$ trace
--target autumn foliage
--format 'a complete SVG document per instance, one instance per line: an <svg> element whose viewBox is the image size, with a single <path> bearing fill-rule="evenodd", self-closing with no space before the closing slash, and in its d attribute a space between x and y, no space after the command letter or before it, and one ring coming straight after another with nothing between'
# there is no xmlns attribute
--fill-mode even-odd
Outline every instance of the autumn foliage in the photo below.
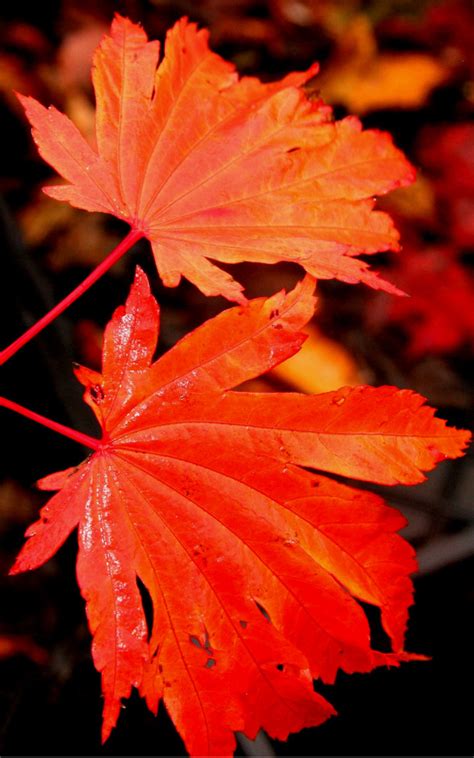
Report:
<svg viewBox="0 0 474 758"><path fill-rule="evenodd" d="M147 41L143 30L118 16L95 55L93 73L97 104L96 133L97 151L88 144L70 120L51 106L48 110L31 98L21 98L42 156L68 181L67 185L46 188L48 195L90 211L108 212L126 221L150 240L158 270L165 284L176 287L183 275L208 295L219 295L242 302L241 286L208 259L225 262L256 261L271 263L284 260L297 262L316 278L335 278L352 283L362 281L371 286L393 292L397 289L377 277L357 255L398 248L398 235L388 214L373 210L375 196L413 181L413 170L386 134L363 130L354 116L334 123L330 110L319 98L307 99L302 86L317 73L317 65L268 86L248 77L239 80L233 66L208 49L207 33L183 19L168 33L163 61L157 70L159 43Z"/></svg>
<svg viewBox="0 0 474 758"><path fill-rule="evenodd" d="M93 639L92 656L102 679L104 741L116 724L122 702L136 687L154 713L162 699L191 755L232 755L237 731L253 739L261 728L279 740L304 727L319 725L336 712L313 688L313 679L333 684L338 670L353 674L424 657L405 650L405 632L413 591L410 575L417 568L413 548L397 534L406 520L376 495L342 482L345 478L386 485L419 483L442 460L462 456L470 434L447 426L415 391L390 387L355 386L313 395L290 392L254 392L239 386L270 371L298 352L306 339L303 329L314 315L316 278L361 283L397 296L408 277L397 286L375 274L360 255L399 249L398 234L388 213L374 208L375 197L413 182L414 170L385 133L363 129L356 116L334 120L331 108L307 88L319 67L268 84L251 77L239 78L233 66L209 49L207 32L182 18L168 34L160 64L158 42L149 42L141 27L118 15L95 53L93 75L97 107L95 144L90 144L68 117L30 97L20 96L40 152L66 182L44 189L52 197L81 209L109 213L128 223L132 230L115 259L142 236L150 241L158 272L166 286L176 286L184 276L206 295L221 295L237 303L195 329L155 361L160 311L145 273L138 267L127 301L116 310L105 331L100 372L80 365L75 371L102 431L100 440L66 429L1 398L0 403L88 445L93 452L81 465L44 477L39 488L56 492L44 506L10 572L15 574L41 566L78 529L77 575ZM246 300L241 284L214 263L290 261L307 272L292 291ZM385 653L373 646L364 603L377 607L391 648ZM147 617L140 586L149 594L153 613Z"/></svg>
<svg viewBox="0 0 474 758"><path fill-rule="evenodd" d="M303 470L302 466L381 483L416 483L437 461L461 454L468 434L446 428L415 394L389 387L346 389L318 396L235 392L231 389L289 357L303 342L299 330L313 314L312 281L308 278L293 292L225 311L186 337L156 363L152 362L156 344L159 312L145 276L139 269L126 306L117 310L105 333L102 375L80 367L76 374L86 387L85 398L100 422L104 436L95 453L80 467L47 477L39 486L61 491L45 506L13 568L13 573L38 567L56 551L75 527L79 526L78 577L94 639L93 652L105 695L103 738L107 738L119 715L121 699L130 695L132 686L138 687L154 711L161 696L192 755L229 755L236 745L232 731L243 731L253 739L260 728L283 740L292 731L319 724L335 712L312 688L313 677L332 683L339 668L351 673L409 659L402 646L408 609L413 596L409 574L415 568L413 550L395 533L405 521L376 497ZM388 655L371 649L368 623L357 599L379 606L394 652ZM149 643L137 576L147 588L153 603L153 628Z"/></svg>

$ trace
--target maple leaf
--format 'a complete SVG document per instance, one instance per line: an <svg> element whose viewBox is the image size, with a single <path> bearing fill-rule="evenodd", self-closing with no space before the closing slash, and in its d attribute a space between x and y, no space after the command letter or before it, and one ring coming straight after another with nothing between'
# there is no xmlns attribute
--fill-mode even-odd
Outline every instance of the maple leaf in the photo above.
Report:
<svg viewBox="0 0 474 758"><path fill-rule="evenodd" d="M304 344L304 348L273 370L271 375L290 386L290 388L307 393L319 393L333 390L345 386L355 386L363 382L363 376L352 354L339 343L331 339L321 332L315 325L311 324L304 328L307 338Z"/></svg>
<svg viewBox="0 0 474 758"><path fill-rule="evenodd" d="M182 18L167 35L164 57L157 70L159 42L148 42L143 29L118 15L94 56L93 77L97 106L96 128L97 152L89 145L72 122L53 107L46 109L33 98L20 96L41 155L67 180L68 185L45 188L48 195L83 209L110 213L126 221L150 240L159 273L167 286L176 286L184 275L205 293L243 302L242 286L209 259L229 263L252 261L271 263L283 260L297 262L316 278L335 278L352 283L361 281L377 289L398 292L394 286L378 277L357 255L398 248L398 235L388 214L373 210L375 196L413 181L413 169L384 132L364 131L355 116L333 123L330 108L317 99L307 97L302 86L317 73L317 66L267 85L250 76L239 80L233 66L208 48L208 32Z"/></svg>
<svg viewBox="0 0 474 758"><path fill-rule="evenodd" d="M474 124L466 122L440 127L427 127L421 132L418 152L432 178L438 200L438 214L442 219L442 230L449 241L465 248L472 248L474 244L474 149Z"/></svg>
<svg viewBox="0 0 474 758"><path fill-rule="evenodd" d="M297 351L306 337L299 331L314 313L313 281L309 276L292 291L229 309L191 333L154 363L159 311L144 274L139 269L125 307L118 308L105 332L102 374L82 367L76 371L104 433L96 452L77 468L51 475L39 483L44 489L60 489L42 509L40 520L27 529L28 538L11 573L35 568L51 557L75 527L79 527L78 581L87 605L95 665L101 673L104 696L104 740L117 720L121 701L137 686L154 712L161 697L191 753L197 755L231 755L237 729L254 738L260 727L279 740L302 727L319 724L335 711L312 687L313 677L332 682L339 668L352 673L409 659L403 648L404 629L413 591L408 576L415 568L413 549L396 534L405 520L376 497L301 468L306 466L381 483L416 482L441 459L460 455L469 434L446 427L415 393L390 387L356 387L311 397L294 393L247 393L230 389L268 370ZM359 600L378 606L394 652L384 653L371 649L369 626ZM153 617L150 640L137 581L138 576L152 599Z"/></svg>
<svg viewBox="0 0 474 758"><path fill-rule="evenodd" d="M324 96L332 103L342 103L352 111L363 114L376 109L400 107L407 108L417 108L425 102L432 89L447 79L449 75L449 69L438 59L425 53L414 52L406 53L382 53L378 51L373 27L369 19L363 14L352 19L350 26L339 41L339 47L332 64L322 78L321 87Z"/></svg>
<svg viewBox="0 0 474 758"><path fill-rule="evenodd" d="M372 302L366 316L368 325L378 327L391 323L399 323L407 336L407 354L413 358L436 354L443 355L464 347L472 352L474 345L474 313L472 307L474 299L474 281L471 273L457 258L457 249L448 245L433 245L423 248L423 242L415 237L405 249L405 254L392 271L393 279L410 294L410 298L398 298L394 301L380 303L377 309Z"/></svg>

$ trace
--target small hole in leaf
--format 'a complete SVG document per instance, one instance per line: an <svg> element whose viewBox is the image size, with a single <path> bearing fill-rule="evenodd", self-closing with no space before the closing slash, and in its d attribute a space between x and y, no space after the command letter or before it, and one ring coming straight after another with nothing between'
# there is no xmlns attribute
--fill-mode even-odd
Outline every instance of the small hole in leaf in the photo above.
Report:
<svg viewBox="0 0 474 758"><path fill-rule="evenodd" d="M291 148L286 151L287 153L288 154L301 150L301 148L300 146L296 146L292 148Z"/></svg>
<svg viewBox="0 0 474 758"><path fill-rule="evenodd" d="M247 628L248 624L248 622L244 620L240 620L239 622L240 626L244 629Z"/></svg>
<svg viewBox="0 0 474 758"><path fill-rule="evenodd" d="M278 317L279 315L279 310L277 309L275 309L271 311L270 315L270 319L273 319Z"/></svg>
<svg viewBox="0 0 474 758"><path fill-rule="evenodd" d="M276 669L277 667L277 670L281 672L284 671L284 664L277 664Z"/></svg>
<svg viewBox="0 0 474 758"><path fill-rule="evenodd" d="M209 669L215 666L216 665L216 661L214 658L210 657L206 660L205 668Z"/></svg>
<svg viewBox="0 0 474 758"><path fill-rule="evenodd" d="M90 387L90 394L94 402L98 403L103 400L104 396L104 393L102 388L101 385L97 384Z"/></svg>
<svg viewBox="0 0 474 758"><path fill-rule="evenodd" d="M137 576L137 584L140 594L146 622L147 628L147 640L150 641L153 625L153 605L152 600L150 594L145 586L141 580Z"/></svg>
<svg viewBox="0 0 474 758"><path fill-rule="evenodd" d="M195 646L199 648L202 648L202 645L198 637L197 637L193 635L189 635L189 639L191 643Z"/></svg>
<svg viewBox="0 0 474 758"><path fill-rule="evenodd" d="M258 609L264 617L269 623L271 623L271 619L269 614L268 612L259 602L255 601L255 603Z"/></svg>

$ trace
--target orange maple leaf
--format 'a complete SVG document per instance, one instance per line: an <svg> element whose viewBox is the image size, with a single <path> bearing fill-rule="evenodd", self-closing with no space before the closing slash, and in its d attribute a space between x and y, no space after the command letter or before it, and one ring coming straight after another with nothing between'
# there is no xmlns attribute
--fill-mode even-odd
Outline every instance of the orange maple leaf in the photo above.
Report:
<svg viewBox="0 0 474 758"><path fill-rule="evenodd" d="M440 459L460 456L469 433L447 428L417 394L391 387L356 387L314 396L291 393L247 393L230 389L266 371L297 351L305 339L300 330L314 313L313 282L309 276L286 296L282 293L227 310L184 338L153 364L159 313L145 276L139 269L126 306L117 309L105 333L102 374L80 367L77 374L86 387L85 398L99 420L104 435L94 454L78 467L46 477L41 487L61 490L43 507L40 520L27 530L28 539L11 572L16 573L39 566L53 554L77 525L79 529L78 577L92 631L94 662L101 673L104 696L104 740L117 720L122 700L137 686L154 712L161 697L192 755L231 755L235 744L233 732L241 730L252 739L261 727L279 740L302 727L319 724L335 711L312 687L313 677L332 683L338 670L361 672L411 658L404 650L404 631L413 589L408 574L415 569L413 549L396 534L405 520L378 497L305 470L303 466L385 484L418 482ZM384 653L371 649L369 624L358 600L378 606L394 652ZM149 639L137 576L150 593L154 619Z"/></svg>
<svg viewBox="0 0 474 758"><path fill-rule="evenodd" d="M71 121L53 107L46 109L31 97L21 97L41 155L69 182L66 186L46 187L47 194L83 209L110 213L126 221L150 240L159 272L166 286L176 286L183 275L208 295L220 294L231 300L243 301L242 288L230 275L211 263L210 259L228 263L294 261L318 278L335 278L352 283L361 281L377 289L398 292L394 286L378 277L357 255L398 248L398 235L388 214L373 210L375 196L413 181L413 169L385 133L362 130L360 122L353 116L334 123L329 106L307 97L302 86L318 72L316 64L306 72L290 74L278 82L266 85L253 78L238 78L233 66L208 48L208 32L182 18L167 35L164 57L157 70L159 42L148 42L144 30L118 15L95 55L93 73L97 105L96 133L97 151L91 148Z"/></svg>
<svg viewBox="0 0 474 758"><path fill-rule="evenodd" d="M342 103L350 110L359 114L364 114L375 109L392 108L418 108L424 103L432 90L446 80L450 73L449 68L438 59L426 53L416 52L379 53L373 26L370 20L364 14L353 18L350 26L339 40L339 48L325 75L322 77L321 88L324 95L331 103Z"/></svg>

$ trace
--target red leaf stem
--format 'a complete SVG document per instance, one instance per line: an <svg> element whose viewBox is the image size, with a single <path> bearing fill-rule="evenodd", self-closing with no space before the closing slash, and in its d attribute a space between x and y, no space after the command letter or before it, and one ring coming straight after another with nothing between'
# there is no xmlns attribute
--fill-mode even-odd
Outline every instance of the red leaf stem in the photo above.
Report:
<svg viewBox="0 0 474 758"><path fill-rule="evenodd" d="M54 421L1 396L0 399L0 406L11 410L50 429L74 440L80 444L97 451L103 445L103 441L80 432Z"/></svg>
<svg viewBox="0 0 474 758"><path fill-rule="evenodd" d="M143 236L142 232L138 230L132 229L128 234L96 268L68 295L39 320L28 329L18 338L6 348L0 352L0 367L19 350L61 314L99 279Z"/></svg>

